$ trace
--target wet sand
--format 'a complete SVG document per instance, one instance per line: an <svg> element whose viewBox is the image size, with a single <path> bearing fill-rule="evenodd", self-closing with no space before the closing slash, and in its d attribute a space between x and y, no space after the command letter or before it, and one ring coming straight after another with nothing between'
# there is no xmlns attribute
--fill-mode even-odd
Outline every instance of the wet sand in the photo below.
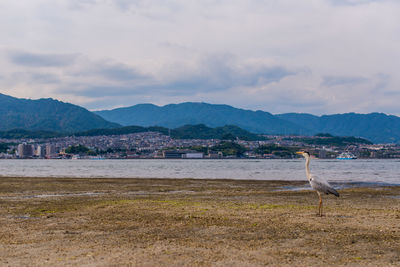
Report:
<svg viewBox="0 0 400 267"><path fill-rule="evenodd" d="M339 189L340 197L324 196L324 217L317 217L318 195L310 190L288 190L307 186L307 182L220 180L166 179L84 179L62 178L11 178L0 178L0 266L7 266L114 266L128 265L135 266L261 266L265 265L298 266L322 265L363 266L400 266L400 187L390 187L380 186Z"/></svg>

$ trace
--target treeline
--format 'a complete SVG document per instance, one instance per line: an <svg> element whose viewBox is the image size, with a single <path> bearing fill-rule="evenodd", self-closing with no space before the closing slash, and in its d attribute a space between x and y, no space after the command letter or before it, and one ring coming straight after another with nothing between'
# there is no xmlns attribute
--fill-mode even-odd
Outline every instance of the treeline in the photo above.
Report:
<svg viewBox="0 0 400 267"><path fill-rule="evenodd" d="M177 128L173 129L169 129L164 127L159 127L155 126L151 127L129 126L119 128L109 129L95 129L83 132L77 133L76 132L75 136L102 136L129 134L144 132L160 132L161 134L168 135L175 139L212 139L231 140L235 140L238 138L242 140L252 141L259 140L265 140L265 138L256 134L251 133L236 126L228 125L221 127L212 128L202 124L197 125L187 125Z"/></svg>
<svg viewBox="0 0 400 267"><path fill-rule="evenodd" d="M50 138L67 136L67 134L49 131L30 131L22 129L12 129L14 130L4 131L0 131L0 138L7 139L43 139Z"/></svg>
<svg viewBox="0 0 400 267"><path fill-rule="evenodd" d="M124 127L109 129L94 129L82 132L75 133L74 136L105 136L118 135L131 134L145 132L159 132L166 135L168 134L168 130L167 128L154 126L154 127L129 126L128 126Z"/></svg>
<svg viewBox="0 0 400 267"><path fill-rule="evenodd" d="M6 153L10 147L10 146L14 146L16 144L12 143L0 143L0 153Z"/></svg>
<svg viewBox="0 0 400 267"><path fill-rule="evenodd" d="M321 145L334 146L341 147L346 146L352 144L373 144L372 142L366 139L352 136L348 137L333 136L330 134L325 133L321 133L316 135L314 136L316 137L303 137L299 138L293 137L295 138L290 138L290 140L301 142L305 144L312 145Z"/></svg>
<svg viewBox="0 0 400 267"><path fill-rule="evenodd" d="M174 129L170 131L172 138L179 139L210 139L231 140L235 140L237 139L249 141L265 140L265 137L249 132L237 126L232 125L228 125L221 127L212 128L202 124L197 125L187 125Z"/></svg>
<svg viewBox="0 0 400 267"><path fill-rule="evenodd" d="M255 148L255 153L263 155L266 154L271 154L277 157L289 157L296 154L294 153L300 149L297 147L280 146L273 144L268 144L266 145L262 145L256 149Z"/></svg>
<svg viewBox="0 0 400 267"><path fill-rule="evenodd" d="M58 137L75 136L105 136L118 135L131 134L145 132L158 132L165 135L169 135L175 139L210 139L233 140L239 139L248 141L265 140L265 138L256 134L251 133L236 126L228 125L221 127L212 128L200 123L199 125L187 125L174 129L170 129L163 127L159 127L155 126L151 127L131 126L109 129L93 129L88 131L73 133L75 134L62 133L47 131L30 131L18 129L8 131L0 132L0 138L9 139L45 139Z"/></svg>

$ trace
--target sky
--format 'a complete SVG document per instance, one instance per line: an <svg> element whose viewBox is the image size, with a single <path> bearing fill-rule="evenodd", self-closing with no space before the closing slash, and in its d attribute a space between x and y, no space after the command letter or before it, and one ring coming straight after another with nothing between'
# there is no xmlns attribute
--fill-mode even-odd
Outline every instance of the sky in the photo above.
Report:
<svg viewBox="0 0 400 267"><path fill-rule="evenodd" d="M22 98L52 98L82 106L91 110L100 110L146 103L161 105L191 101L230 105L241 108L267 111L273 113L302 112L320 115L351 112L365 113L378 112L400 116L400 1L394 0L146 0L0 0L0 93Z"/></svg>

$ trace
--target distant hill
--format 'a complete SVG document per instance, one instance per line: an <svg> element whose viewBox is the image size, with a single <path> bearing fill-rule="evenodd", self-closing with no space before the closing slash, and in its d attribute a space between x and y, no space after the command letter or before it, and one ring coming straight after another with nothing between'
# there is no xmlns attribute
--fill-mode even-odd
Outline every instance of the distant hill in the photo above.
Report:
<svg viewBox="0 0 400 267"><path fill-rule="evenodd" d="M237 138L248 141L264 140L265 138L256 134L247 131L237 126L231 125L226 125L222 127L210 128L203 124L197 125L186 125L172 130L170 135L174 138L181 139L213 139L234 140Z"/></svg>
<svg viewBox="0 0 400 267"><path fill-rule="evenodd" d="M333 136L329 134L317 134L316 136L312 137L291 137L286 139L289 140L296 141L311 145L319 145L343 147L348 145L363 144L373 144L369 140L362 138L350 136Z"/></svg>
<svg viewBox="0 0 400 267"><path fill-rule="evenodd" d="M145 132L159 132L163 134L167 135L169 130L167 128L161 127L153 127L131 126L124 126L126 127L122 127L110 129L94 129L86 131L74 133L76 134L73 135L78 136L101 136L120 135L131 134Z"/></svg>
<svg viewBox="0 0 400 267"><path fill-rule="evenodd" d="M150 127L132 126L128 126L120 128L110 129L95 129L74 134L77 136L91 136L110 135L133 134L131 133L148 132L152 131L155 132L159 132L166 135L170 134L171 137L177 139L218 139L233 140L237 138L250 141L253 140L264 140L265 138L256 134L251 133L236 126L230 125L225 125L227 126L213 128L205 126L203 123L198 125L186 125L173 129L168 129L164 127Z"/></svg>
<svg viewBox="0 0 400 267"><path fill-rule="evenodd" d="M5 131L13 129L23 129L32 131L39 130L46 131L69 132L82 131L97 128L110 128L119 127L120 125L116 123L109 122L97 115L81 107L71 104L62 102L52 99L43 99L33 100L16 98L2 94L0 94L0 131Z"/></svg>
<svg viewBox="0 0 400 267"><path fill-rule="evenodd" d="M308 132L313 134L321 132L328 133L338 136L356 136L365 138L375 143L400 143L400 118L396 116L388 115L381 113L360 114L352 113L330 115L316 116L309 114L290 113L286 114L275 115L279 118L296 124L308 130Z"/></svg>
<svg viewBox="0 0 400 267"><path fill-rule="evenodd" d="M175 128L190 124L190 125L203 124L209 127L221 127L227 125L235 125L241 128L254 133L283 134L281 133L294 134L298 134L306 131L301 127L291 122L279 119L270 113L262 111L254 111L235 108L227 105L218 105L203 103L196 103L188 102L179 104L172 104L160 107L152 104L141 104L125 108L121 108L110 110L99 111L94 112L107 120L118 123L125 126L132 125L145 126L143 127L154 126L160 126L170 128Z"/></svg>
<svg viewBox="0 0 400 267"><path fill-rule="evenodd" d="M130 134L144 132L159 132L165 135L170 134L171 137L177 139L216 139L233 140L237 138L248 141L257 140L264 140L265 138L256 134L251 133L236 126L228 125L221 127L212 128L208 127L203 124L198 125L187 125L174 129L170 129L163 127L152 127L130 126L108 129L92 129L87 131L79 132L71 134L47 131L29 131L21 129L18 129L6 131L0 131L0 138L9 139L32 138L47 138L71 136L71 135L78 136L104 136L117 135Z"/></svg>
<svg viewBox="0 0 400 267"><path fill-rule="evenodd" d="M9 139L34 139L38 138L42 139L58 137L62 137L67 136L67 134L63 134L59 132L47 131L38 130L36 131L32 131L21 129L14 129L12 130L4 131L0 131L0 138Z"/></svg>

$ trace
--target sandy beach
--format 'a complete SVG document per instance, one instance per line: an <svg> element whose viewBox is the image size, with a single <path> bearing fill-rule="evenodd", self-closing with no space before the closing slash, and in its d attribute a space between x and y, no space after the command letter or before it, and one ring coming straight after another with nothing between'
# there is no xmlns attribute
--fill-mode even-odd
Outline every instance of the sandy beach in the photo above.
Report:
<svg viewBox="0 0 400 267"><path fill-rule="evenodd" d="M290 190L297 187L307 186L307 182L219 180L167 179L84 179L62 178L0 178L0 266L122 266L260 266L266 265L295 266L326 265L357 266L400 266L400 187L356 187L339 190L341 197L324 196L324 217L317 217L318 196L313 190Z"/></svg>

